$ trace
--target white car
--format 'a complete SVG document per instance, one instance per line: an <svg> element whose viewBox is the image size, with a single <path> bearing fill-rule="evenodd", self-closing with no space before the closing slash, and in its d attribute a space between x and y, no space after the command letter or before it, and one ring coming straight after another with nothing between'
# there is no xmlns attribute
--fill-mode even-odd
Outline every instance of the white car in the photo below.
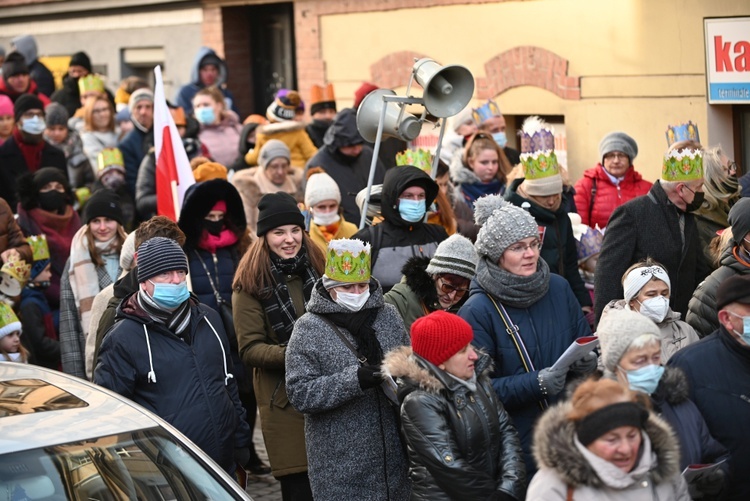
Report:
<svg viewBox="0 0 750 501"><path fill-rule="evenodd" d="M0 362L0 500L47 500L51 501L74 500L87 501L252 500L228 474L174 427L130 400L94 384L56 371L18 363Z"/></svg>

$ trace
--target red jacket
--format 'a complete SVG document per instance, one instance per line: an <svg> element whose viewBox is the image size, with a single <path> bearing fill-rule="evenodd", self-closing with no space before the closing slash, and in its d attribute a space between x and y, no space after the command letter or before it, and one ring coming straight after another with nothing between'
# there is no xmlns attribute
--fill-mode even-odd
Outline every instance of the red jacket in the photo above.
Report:
<svg viewBox="0 0 750 501"><path fill-rule="evenodd" d="M49 105L51 101L48 96L38 91L36 82L31 78L29 82L29 87L26 92L27 93L36 95L42 102L45 108ZM0 94L6 95L15 103L16 99L23 93L18 93L8 87L4 79L0 77Z"/></svg>
<svg viewBox="0 0 750 501"><path fill-rule="evenodd" d="M640 174L631 166L624 178L617 187L611 180L600 163L596 167L586 170L583 177L575 183L575 204L578 213L581 217L582 223L594 227L598 225L601 229L605 228L612 213L615 209L632 199L647 194L652 186L651 182L644 180ZM596 187L592 206L592 193L594 186Z"/></svg>

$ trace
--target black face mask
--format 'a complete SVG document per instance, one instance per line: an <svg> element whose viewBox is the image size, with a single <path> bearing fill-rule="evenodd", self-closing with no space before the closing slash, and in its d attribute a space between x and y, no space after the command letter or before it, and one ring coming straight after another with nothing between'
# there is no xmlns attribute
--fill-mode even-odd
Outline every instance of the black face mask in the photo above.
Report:
<svg viewBox="0 0 750 501"><path fill-rule="evenodd" d="M52 190L47 192L39 193L38 196L39 207L46 211L60 213L67 204L66 195L56 190Z"/></svg>
<svg viewBox="0 0 750 501"><path fill-rule="evenodd" d="M704 192L694 192L694 198L692 202L686 204L685 212L692 212L700 209L704 200Z"/></svg>
<svg viewBox="0 0 750 501"><path fill-rule="evenodd" d="M323 128L328 128L333 122L333 120L327 119L313 119L313 124L318 127Z"/></svg>
<svg viewBox="0 0 750 501"><path fill-rule="evenodd" d="M223 220L216 221L212 221L204 219L203 224L204 229L209 233L214 236L219 236L225 225Z"/></svg>

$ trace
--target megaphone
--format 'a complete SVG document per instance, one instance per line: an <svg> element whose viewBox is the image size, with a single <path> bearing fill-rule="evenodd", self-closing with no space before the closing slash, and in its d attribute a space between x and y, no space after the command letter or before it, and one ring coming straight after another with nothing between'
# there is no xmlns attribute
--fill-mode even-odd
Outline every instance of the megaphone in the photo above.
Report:
<svg viewBox="0 0 750 501"><path fill-rule="evenodd" d="M421 131L421 123L415 116L404 111L400 123L398 114L401 114L401 108L398 103L384 101L382 96L397 94L393 91L388 89L378 89L368 94L361 103L356 115L357 127L362 137L369 142L374 143L377 137L378 124L383 107L387 106L383 128L383 137L396 137L408 142L418 137Z"/></svg>
<svg viewBox="0 0 750 501"><path fill-rule="evenodd" d="M422 58L415 63L412 70L416 80L424 89L423 98L425 107L429 113L436 117L442 118L456 115L468 105L474 93L474 78L470 71L465 67L458 65L441 66L431 58Z"/></svg>

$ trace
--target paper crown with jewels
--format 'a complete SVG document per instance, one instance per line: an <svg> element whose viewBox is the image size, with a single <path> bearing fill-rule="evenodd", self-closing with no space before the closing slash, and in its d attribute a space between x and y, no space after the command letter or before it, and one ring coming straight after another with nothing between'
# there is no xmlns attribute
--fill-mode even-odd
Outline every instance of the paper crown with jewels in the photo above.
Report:
<svg viewBox="0 0 750 501"><path fill-rule="evenodd" d="M0 338L4 337L16 331L22 331L22 325L17 316L10 305L4 301L0 301Z"/></svg>
<svg viewBox="0 0 750 501"><path fill-rule="evenodd" d="M5 264L0 269L0 273L5 273L18 281L21 285L23 287L29 278L31 270L31 265L26 263L24 260L14 255L11 255Z"/></svg>
<svg viewBox="0 0 750 501"><path fill-rule="evenodd" d="M691 121L674 126L668 126L666 133L666 135L668 146L680 141L684 141L688 140L700 143L700 139L698 126Z"/></svg>
<svg viewBox="0 0 750 501"><path fill-rule="evenodd" d="M104 148L99 154L97 159L98 161L98 174L100 175L112 169L120 170L121 172L125 173L124 160L121 150L117 148Z"/></svg>
<svg viewBox="0 0 750 501"><path fill-rule="evenodd" d="M27 237L27 241L32 251L33 259L34 262L39 261L46 260L50 258L50 253L46 235L43 234L39 235L34 235Z"/></svg>
<svg viewBox="0 0 750 501"><path fill-rule="evenodd" d="M603 233L597 228L587 227L587 230L581 235L580 240L576 240L577 256L579 265L591 257L601 252L603 237Z"/></svg>
<svg viewBox="0 0 750 501"><path fill-rule="evenodd" d="M519 133L521 145L521 151L520 158L524 168L524 176L526 180L541 179L561 174L554 148L554 129L538 116L531 116L525 120Z"/></svg>
<svg viewBox="0 0 750 501"><path fill-rule="evenodd" d="M666 181L682 182L703 179L703 172L702 151L687 148L679 150L674 150L667 152L664 156L663 166L661 179Z"/></svg>
<svg viewBox="0 0 750 501"><path fill-rule="evenodd" d="M397 154L395 158L396 162L396 166L405 166L409 165L414 166L430 174L432 170L432 164L431 166L432 156L428 150L420 149L416 150L406 150Z"/></svg>
<svg viewBox="0 0 750 501"><path fill-rule="evenodd" d="M101 78L97 75L93 74L89 74L78 79L79 92L82 95L88 92L97 92L104 93L105 89L104 84Z"/></svg>
<svg viewBox="0 0 750 501"><path fill-rule="evenodd" d="M472 110L472 116L477 124L480 124L493 117L501 116L502 114L498 105L492 100L488 100L485 104L479 107Z"/></svg>
<svg viewBox="0 0 750 501"><path fill-rule="evenodd" d="M327 278L341 282L352 283L369 282L371 275L371 249L370 244L357 239L341 239L339 240L333 240L329 243L326 256L325 274Z"/></svg>

